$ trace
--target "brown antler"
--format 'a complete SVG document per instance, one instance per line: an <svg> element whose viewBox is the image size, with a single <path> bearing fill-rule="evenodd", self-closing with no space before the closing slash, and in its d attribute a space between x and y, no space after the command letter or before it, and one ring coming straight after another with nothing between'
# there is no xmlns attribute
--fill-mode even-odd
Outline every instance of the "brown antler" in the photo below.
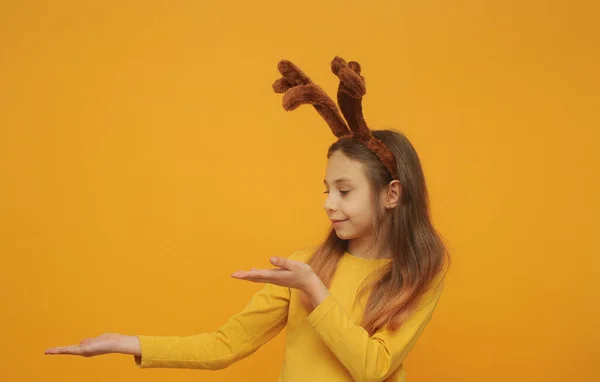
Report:
<svg viewBox="0 0 600 382"><path fill-rule="evenodd" d="M360 76L361 69L359 64L353 61L346 63L341 57L335 57L331 65L332 71L339 77L338 98L339 109L330 97L295 65L288 60L279 61L278 68L283 77L273 83L273 88L276 93L283 93L283 106L286 111L293 110L303 104L311 104L326 121L334 135L338 138L353 138L361 142L381 160L394 179L398 179L396 171L396 164L394 156L384 143L374 137L363 118L362 105L362 98L366 92L364 77ZM341 109L344 118L339 114Z"/></svg>
<svg viewBox="0 0 600 382"><path fill-rule="evenodd" d="M385 144L373 136L364 119L362 108L362 98L366 93L366 87L364 78L361 74L361 67L359 63L354 61L347 62L339 57L335 57L331 64L332 71L340 80L337 96L339 106L346 121L355 138L362 142L373 152L377 155L393 177L397 179L396 170L396 162L394 157Z"/></svg>
<svg viewBox="0 0 600 382"><path fill-rule="evenodd" d="M344 121L336 105L330 97L295 65L288 60L281 60L278 65L278 71L284 76L273 83L273 88L276 93L284 93L282 102L283 106L286 111L291 111L304 104L311 104L325 120L331 129L334 135L339 138L350 134L350 130Z"/></svg>
<svg viewBox="0 0 600 382"><path fill-rule="evenodd" d="M357 138L369 139L370 131L364 119L362 111L362 98L366 92L366 88L364 78L360 75L361 69L360 65L356 62L352 61L348 64L341 57L335 57L331 64L332 71L340 80L337 96L339 107L351 130Z"/></svg>

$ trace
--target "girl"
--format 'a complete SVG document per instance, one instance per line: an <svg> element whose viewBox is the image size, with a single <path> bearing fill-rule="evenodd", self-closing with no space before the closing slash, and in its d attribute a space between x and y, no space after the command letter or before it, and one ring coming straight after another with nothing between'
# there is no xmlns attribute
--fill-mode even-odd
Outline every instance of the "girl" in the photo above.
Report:
<svg viewBox="0 0 600 382"><path fill-rule="evenodd" d="M280 381L405 381L404 360L429 322L442 292L447 252L430 219L426 183L417 153L404 134L389 130L369 130L362 116L361 100L365 90L359 64L335 57L331 69L341 80L338 92L338 100L346 125L333 101L289 60L280 62L279 69L283 76L273 85L276 92L284 93L284 109L291 110L302 104L312 104L324 118L338 139L327 151L328 160L324 182L327 196L324 207L332 227L326 239L317 248L297 251L287 258L275 257L270 260L274 268L234 272L232 278L265 284L241 312L231 318L215 332L186 336L131 336L110 333L84 340L78 345L47 349L45 354L68 354L84 356L118 353L133 355L137 365L143 368L172 368L221 369L253 353L287 326L286 343Z"/></svg>

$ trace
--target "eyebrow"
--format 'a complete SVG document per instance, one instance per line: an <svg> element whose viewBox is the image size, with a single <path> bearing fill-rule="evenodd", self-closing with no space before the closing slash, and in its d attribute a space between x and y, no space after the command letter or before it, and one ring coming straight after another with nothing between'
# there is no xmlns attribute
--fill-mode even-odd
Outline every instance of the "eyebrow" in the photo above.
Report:
<svg viewBox="0 0 600 382"><path fill-rule="evenodd" d="M346 177L342 177L335 180L334 183L338 184L341 183L345 182L349 182L353 181L351 179ZM324 184L328 185L327 184L327 182L324 178Z"/></svg>

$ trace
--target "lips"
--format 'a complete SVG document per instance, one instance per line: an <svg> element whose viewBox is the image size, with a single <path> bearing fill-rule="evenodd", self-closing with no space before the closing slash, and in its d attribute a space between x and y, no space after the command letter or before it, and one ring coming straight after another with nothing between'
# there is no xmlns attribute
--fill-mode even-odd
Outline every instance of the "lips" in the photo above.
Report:
<svg viewBox="0 0 600 382"><path fill-rule="evenodd" d="M346 219L331 219L331 221L334 225L336 223L340 223L346 221L348 220Z"/></svg>

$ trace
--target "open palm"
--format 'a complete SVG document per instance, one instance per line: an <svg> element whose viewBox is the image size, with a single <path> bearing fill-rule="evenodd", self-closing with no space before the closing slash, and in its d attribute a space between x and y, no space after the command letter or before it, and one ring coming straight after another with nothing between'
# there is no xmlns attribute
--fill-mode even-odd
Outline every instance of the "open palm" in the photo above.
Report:
<svg viewBox="0 0 600 382"><path fill-rule="evenodd" d="M112 333L106 333L94 338L85 339L81 341L79 345L75 345L49 348L44 353L48 355L76 355L85 357L89 357L113 353L118 346L120 335Z"/></svg>

